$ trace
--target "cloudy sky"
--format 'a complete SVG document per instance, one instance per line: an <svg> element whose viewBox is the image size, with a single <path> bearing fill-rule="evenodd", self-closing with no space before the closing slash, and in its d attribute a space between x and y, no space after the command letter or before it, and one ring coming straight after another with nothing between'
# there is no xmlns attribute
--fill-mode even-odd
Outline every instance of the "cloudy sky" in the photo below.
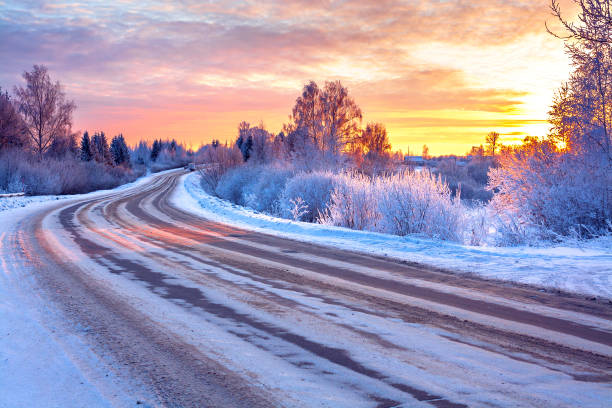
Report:
<svg viewBox="0 0 612 408"><path fill-rule="evenodd" d="M103 130L112 135L121 132L130 140L173 137L194 147L213 139L234 140L239 121L263 122L269 130L279 131L305 81L342 80L365 113L364 121L381 121L387 125L394 148L420 153L423 144L428 144L433 154L464 153L472 144L480 144L489 130L503 133L506 143L522 139L526 134L543 135L546 131L546 114L555 89L568 77L569 67L561 42L545 33L544 22L552 22L548 9L548 0L380 0L332 1L326 0L268 1L86 1L0 0L0 87L10 89L22 81L21 74L35 63L47 65L53 78L59 80L78 105L74 127L83 130ZM567 0L562 3L572 15Z"/></svg>

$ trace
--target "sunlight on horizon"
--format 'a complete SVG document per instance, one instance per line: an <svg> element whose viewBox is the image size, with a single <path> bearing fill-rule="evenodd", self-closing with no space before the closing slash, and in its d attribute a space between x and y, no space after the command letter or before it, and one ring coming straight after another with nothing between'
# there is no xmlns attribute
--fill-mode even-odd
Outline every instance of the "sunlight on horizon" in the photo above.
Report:
<svg viewBox="0 0 612 408"><path fill-rule="evenodd" d="M108 135L123 133L130 144L140 139L175 138L195 148L214 139L234 141L238 122L264 123L271 132L279 132L306 81L342 80L364 112L364 122L379 121L386 125L394 149L419 153L425 143L433 154L464 154L473 145L482 144L488 131L499 131L503 143L517 143L527 135L542 136L547 132L546 116L556 89L567 79L570 68L561 41L546 33L544 23L552 22L547 1L489 1L469 5L454 1L435 5L422 0L411 3L393 2L378 7L366 1L328 6L298 2L281 4L217 2L205 5L188 1L179 6L156 1L77 4L67 0L30 6L16 1L0 3L3 14L0 31L9 46L0 47L0 55L7 63L0 75L2 90L21 82L20 73L39 63L47 65L53 78L58 79L77 104L74 129L91 131L104 130Z"/></svg>

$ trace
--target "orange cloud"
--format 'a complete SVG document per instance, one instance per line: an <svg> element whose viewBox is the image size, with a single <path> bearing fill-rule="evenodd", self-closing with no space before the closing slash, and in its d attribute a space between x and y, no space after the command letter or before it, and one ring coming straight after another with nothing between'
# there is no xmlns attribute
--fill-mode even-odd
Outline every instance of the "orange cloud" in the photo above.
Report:
<svg viewBox="0 0 612 408"><path fill-rule="evenodd" d="M79 129L105 129L109 134L123 132L131 143L141 138L175 137L195 146L215 138L233 140L238 121L265 122L271 130L279 130L303 84L310 79L320 81L341 79L350 89L366 113L366 120L380 120L387 123L393 147L406 149L427 142L433 153L463 152L492 129L508 132L544 132L547 107L555 87L567 76L567 62L560 43L544 33L544 21L549 19L546 0L494 0L475 2L452 0L442 2L393 0L337 2L328 0L212 2L186 0L179 2L125 0L114 3L95 1L84 3L9 0L2 3L0 58L3 62L0 84L5 89L18 82L20 74L36 62L48 65L53 76L65 84L68 92L78 105L75 123Z"/></svg>

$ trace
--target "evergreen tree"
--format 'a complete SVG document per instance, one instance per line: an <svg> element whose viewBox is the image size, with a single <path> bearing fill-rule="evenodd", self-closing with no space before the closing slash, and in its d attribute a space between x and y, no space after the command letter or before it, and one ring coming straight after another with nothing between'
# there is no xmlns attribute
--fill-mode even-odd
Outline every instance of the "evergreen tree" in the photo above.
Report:
<svg viewBox="0 0 612 408"><path fill-rule="evenodd" d="M107 140L104 132L95 133L91 141L93 156L96 161L102 163L111 165L112 161Z"/></svg>
<svg viewBox="0 0 612 408"><path fill-rule="evenodd" d="M254 142L253 139L253 131L258 128L251 128L249 123L243 121L239 124L238 129L239 132L238 137L235 143L238 148L241 152L245 163L250 157Z"/></svg>
<svg viewBox="0 0 612 408"><path fill-rule="evenodd" d="M156 160L160 153L162 149L162 142L157 140L155 140L151 151L151 161L156 161Z"/></svg>
<svg viewBox="0 0 612 408"><path fill-rule="evenodd" d="M242 143L241 149L240 149L242 153L244 161L246 162L250 157L253 146L253 139L252 135L248 135L244 143Z"/></svg>
<svg viewBox="0 0 612 408"><path fill-rule="evenodd" d="M91 146L91 143L89 135L87 131L85 131L82 137L80 145L80 157L82 161L91 161L93 157Z"/></svg>
<svg viewBox="0 0 612 408"><path fill-rule="evenodd" d="M115 165L129 165L130 159L130 153L122 134L119 134L112 139L110 147L110 151L113 161Z"/></svg>

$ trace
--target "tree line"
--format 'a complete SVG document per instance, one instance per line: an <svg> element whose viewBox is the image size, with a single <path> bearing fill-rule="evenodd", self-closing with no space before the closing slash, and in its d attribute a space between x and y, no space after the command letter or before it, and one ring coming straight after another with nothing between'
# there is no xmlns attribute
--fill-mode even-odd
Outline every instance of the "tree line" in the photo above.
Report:
<svg viewBox="0 0 612 408"><path fill-rule="evenodd" d="M410 208L435 208L434 201L447 211L459 214L459 206L451 197L472 196L479 214L491 214L475 224L469 220L475 217L457 216L452 224L470 232L468 242L477 243L492 230L496 231L496 242L505 245L530 243L567 237L589 238L612 232L612 143L610 133L612 126L612 39L611 8L609 0L574 0L579 10L577 23L569 22L563 16L559 4L554 0L551 4L552 15L561 22L562 32L552 34L563 39L574 69L568 82L562 85L554 99L549 114L552 131L543 138L527 136L520 146L503 146L497 132L488 133L484 145L472 147L469 164L438 158L428 163L431 168L424 177L394 176L403 172L398 155L393 155L385 127L377 122L361 127L362 111L340 81L327 82L321 87L314 82L307 83L296 100L287 123L278 134L269 133L262 124L252 126L246 122L239 123L236 143L222 145L217 141L201 150L203 160L214 164L203 175L203 183L209 191L240 204L281 215L302 214L301 208L317 209L309 215L311 221L330 220L328 211L343 215L337 225L366 225L378 231L385 222L385 214L411 213ZM366 208L372 210L362 217L368 222L356 223L345 218ZM429 200L426 205L406 192L412 189ZM378 195L378 202L395 202L383 212L371 194ZM452 195L436 181L436 177L449 187ZM426 144L423 149L423 158L430 158ZM460 237L458 230L446 236ZM390 199L404 196L403 203ZM419 188L409 183L423 183ZM444 199L433 200L436 194Z"/></svg>
<svg viewBox="0 0 612 408"><path fill-rule="evenodd" d="M192 159L193 153L174 140L155 140L152 146L142 140L134 150L128 146L122 133L118 134L109 140L103 131L94 132L91 136L87 130L80 135L72 130L72 116L76 108L74 101L68 99L60 83L52 81L47 68L42 65L34 65L31 71L23 72L24 85L15 86L12 95L0 88L0 191L18 192L24 191L30 194L55 194L80 193L102 188L111 188L134 179L149 170L156 171L183 165Z"/></svg>

